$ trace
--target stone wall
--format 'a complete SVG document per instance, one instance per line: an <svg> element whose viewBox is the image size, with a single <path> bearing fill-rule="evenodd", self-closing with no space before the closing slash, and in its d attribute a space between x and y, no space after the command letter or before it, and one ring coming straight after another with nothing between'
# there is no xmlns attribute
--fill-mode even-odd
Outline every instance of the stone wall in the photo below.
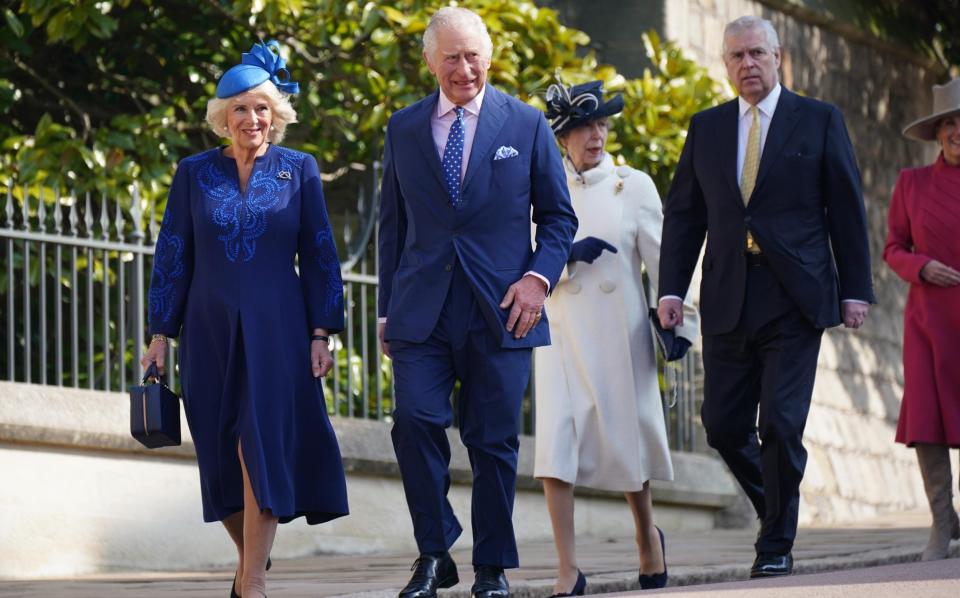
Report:
<svg viewBox="0 0 960 598"><path fill-rule="evenodd" d="M0 579L54 577L113 571L194 569L228 565L236 560L235 550L220 525L202 523L199 481L191 437L183 420L183 445L148 451L129 437L129 400L124 394L0 382L0 511ZM318 553L355 553L383 551L412 555L416 553L410 520L386 423L336 417L334 424L345 466L351 515L323 525L307 526L301 518L280 528L272 554L287 559ZM658 524L666 530L705 530L714 527L714 513L736 499L734 482L718 460L707 455L675 453L676 482L652 484ZM514 517L515 531L520 542L551 539L550 523L539 483L533 479L533 438L522 436ZM576 517L577 533L599 537L632 538L632 526L623 527L632 518L621 493L584 491L577 502ZM467 454L453 430L450 501L466 529L455 547L470 546L470 468Z"/></svg>
<svg viewBox="0 0 960 598"><path fill-rule="evenodd" d="M901 342L906 285L887 268L881 259L886 233L886 211L898 169L928 163L936 156L935 146L906 140L899 133L905 124L929 112L931 105L930 88L937 78L920 58L803 9L795 2L754 2L743 0L671 0L666 3L666 37L677 41L717 78L727 78L720 54L724 24L742 15L755 14L771 20L780 35L782 47L782 83L793 90L838 105L845 117L862 173L864 196L869 225L873 275L878 304L872 307L866 327L856 332L833 328L824 337L813 401L805 437L810 456L802 490L801 523L856 520L885 512L926 506L913 451L893 442L902 389Z"/></svg>

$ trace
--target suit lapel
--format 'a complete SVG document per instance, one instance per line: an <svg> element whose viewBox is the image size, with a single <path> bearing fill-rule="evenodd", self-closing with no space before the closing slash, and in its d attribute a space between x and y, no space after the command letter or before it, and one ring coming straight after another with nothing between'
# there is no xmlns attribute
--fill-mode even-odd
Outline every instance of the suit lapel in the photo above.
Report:
<svg viewBox="0 0 960 598"><path fill-rule="evenodd" d="M440 92L436 90L429 100L423 102L420 112L412 120L412 124L417 143L424 155L425 162L434 175L446 195L446 184L443 177L441 163L433 137L432 130L432 117L435 113Z"/></svg>
<svg viewBox="0 0 960 598"><path fill-rule="evenodd" d="M471 151L470 159L462 187L465 192L474 175L486 159L491 146L499 133L507 117L507 112L505 108L506 101L502 94L491 85L487 85L479 117Z"/></svg>
<svg viewBox="0 0 960 598"><path fill-rule="evenodd" d="M720 153L719 163L724 173L725 178L732 188L737 191L735 197L739 197L739 183L737 179L737 168L739 113L739 101L735 99L727 104L728 108L720 112L719 129L717 139L728 140L727 145Z"/></svg>
<svg viewBox="0 0 960 598"><path fill-rule="evenodd" d="M800 105L795 94L783 87L773 116L764 146L759 166L755 189L760 189L765 176L779 157L783 147L799 120L800 112ZM754 197L758 196L755 190Z"/></svg>

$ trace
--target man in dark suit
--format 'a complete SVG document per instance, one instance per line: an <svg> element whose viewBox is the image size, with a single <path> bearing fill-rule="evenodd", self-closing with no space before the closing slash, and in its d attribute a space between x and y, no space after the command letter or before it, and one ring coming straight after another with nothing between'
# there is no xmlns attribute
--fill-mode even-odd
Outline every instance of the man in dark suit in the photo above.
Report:
<svg viewBox="0 0 960 598"><path fill-rule="evenodd" d="M458 427L473 469L472 517L475 579L472 593L479 598L504 598L510 594L503 569L519 566L512 522L522 396L529 380L532 347L550 344L543 302L565 265L577 224L568 194L561 160L553 135L541 112L485 84L493 46L483 21L470 10L447 7L435 13L424 34L424 56L440 90L395 114L389 122L385 143L379 231L379 332L383 350L393 361L396 400L392 436L420 555L410 582L401 592L401 598L427 598L458 582L457 569L447 551L462 531L448 500L450 450L445 430L454 421L450 398L456 380L460 380ZM531 214L536 226L536 249L531 248Z"/></svg>
<svg viewBox="0 0 960 598"><path fill-rule="evenodd" d="M661 253L659 318L666 329L682 323L682 303L706 235L700 300L704 351L705 393L701 414L709 445L718 450L751 501L761 521L751 577L786 575L792 571L792 547L796 534L800 484L807 459L801 438L809 409L823 329L842 323L849 328L861 327L873 298L868 241L859 172L842 116L835 106L794 94L779 84L780 49L778 37L770 22L756 17L743 17L728 24L724 36L724 61L739 98L694 115L666 202Z"/></svg>

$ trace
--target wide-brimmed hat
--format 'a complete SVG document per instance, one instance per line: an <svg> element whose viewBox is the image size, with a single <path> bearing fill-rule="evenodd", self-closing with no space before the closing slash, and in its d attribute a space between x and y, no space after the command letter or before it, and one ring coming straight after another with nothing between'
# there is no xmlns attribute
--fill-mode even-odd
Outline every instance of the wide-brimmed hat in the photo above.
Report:
<svg viewBox="0 0 960 598"><path fill-rule="evenodd" d="M623 97L619 93L608 101L604 101L603 81L598 80L568 87L560 83L551 84L548 88L546 95L546 117L552 129L557 136L594 120L619 113L624 109Z"/></svg>
<svg viewBox="0 0 960 598"><path fill-rule="evenodd" d="M299 93L299 87L298 83L290 81L290 75L286 68L286 64L280 53L280 47L278 41L272 40L265 43L256 41L248 53L242 53L241 63L229 69L221 78L217 85L216 92L216 97L221 99L235 96L270 80L275 84L280 91L291 95Z"/></svg>
<svg viewBox="0 0 960 598"><path fill-rule="evenodd" d="M933 107L932 114L915 121L904 128L903 135L910 138L927 141L936 139L935 125L941 119L948 116L960 114L960 76L943 85L934 85L932 89L933 93Z"/></svg>

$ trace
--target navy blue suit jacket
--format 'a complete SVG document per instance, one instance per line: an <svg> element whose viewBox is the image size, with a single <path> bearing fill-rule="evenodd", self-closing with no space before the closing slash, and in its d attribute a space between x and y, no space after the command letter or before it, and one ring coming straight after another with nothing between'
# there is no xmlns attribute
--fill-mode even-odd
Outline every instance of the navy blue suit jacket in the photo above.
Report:
<svg viewBox="0 0 960 598"><path fill-rule="evenodd" d="M857 299L874 303L867 229L858 168L841 112L830 104L799 96L783 88L763 148L755 189L748 206L743 205L736 170L739 112L737 99L694 115L666 202L661 251L659 295L684 296L691 279L705 235L708 240L704 257L700 302L703 334L722 334L732 331L740 319L746 284L745 242L748 229L759 245L782 286L805 317L818 329L840 324L840 299Z"/></svg>
<svg viewBox="0 0 960 598"><path fill-rule="evenodd" d="M503 348L533 347L550 344L547 314L523 339L515 339L505 329L508 312L498 306L509 286L532 269L555 285L568 257L577 222L569 197L561 158L552 132L541 112L487 85L462 190L462 206L453 209L441 173L441 163L431 130L431 118L437 107L439 91L392 115L385 140L380 210L378 316L388 318L384 339L423 342L433 332L448 291L455 261L464 269L489 329ZM496 151L503 146L515 148L517 156L495 160ZM536 248L531 245L531 211L536 227Z"/></svg>

